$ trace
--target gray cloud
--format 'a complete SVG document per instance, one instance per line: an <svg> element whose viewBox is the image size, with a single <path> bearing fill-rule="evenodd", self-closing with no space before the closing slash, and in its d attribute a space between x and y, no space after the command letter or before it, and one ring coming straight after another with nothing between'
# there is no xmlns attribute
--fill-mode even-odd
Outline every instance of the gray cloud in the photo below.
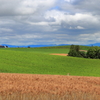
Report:
<svg viewBox="0 0 100 100"><path fill-rule="evenodd" d="M25 15L34 14L35 13L36 14L42 12L40 11L44 11L54 6L56 2L56 0L20 0L22 1L18 0L0 0L0 15L3 16L9 16L16 15L14 16L19 15Z"/></svg>
<svg viewBox="0 0 100 100"><path fill-rule="evenodd" d="M99 25L100 27L100 15L99 10L100 12L100 7L99 5L100 1L98 0L51 0L4 0L0 0L0 38L1 38L0 42L1 44L8 43L6 44L20 45L39 44L86 44L99 42L100 40L99 34L100 32Z"/></svg>

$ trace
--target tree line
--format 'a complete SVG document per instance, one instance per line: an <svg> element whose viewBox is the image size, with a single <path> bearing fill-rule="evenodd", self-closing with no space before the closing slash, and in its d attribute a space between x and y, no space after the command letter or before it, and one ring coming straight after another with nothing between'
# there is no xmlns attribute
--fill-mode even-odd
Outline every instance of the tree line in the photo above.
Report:
<svg viewBox="0 0 100 100"><path fill-rule="evenodd" d="M71 45L70 48L70 50L68 54L69 56L78 57L87 58L96 59L100 59L100 47L97 46L91 47L86 51L88 52L82 51L80 51L80 49L79 45Z"/></svg>

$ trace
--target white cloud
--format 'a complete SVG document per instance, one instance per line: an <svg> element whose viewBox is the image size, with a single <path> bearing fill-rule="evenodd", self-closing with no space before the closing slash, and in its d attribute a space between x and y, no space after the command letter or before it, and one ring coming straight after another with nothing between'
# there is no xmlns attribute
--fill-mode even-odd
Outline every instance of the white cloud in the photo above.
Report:
<svg viewBox="0 0 100 100"><path fill-rule="evenodd" d="M63 0L70 3L71 3L75 1L76 0Z"/></svg>
<svg viewBox="0 0 100 100"><path fill-rule="evenodd" d="M77 29L85 29L85 26L87 28L91 28L92 26L93 25L94 26L95 25L99 26L97 25L100 25L100 20L98 16L94 16L90 14L84 13L77 13L73 15L67 14L65 13L67 12L55 10L50 10L52 11L47 11L45 15L45 17L47 20L54 19L54 21L53 22L49 22L50 25L58 25L59 26L60 24L60 27L63 22L65 25L65 26L69 26L68 29L70 27L71 30L71 27L75 27Z"/></svg>
<svg viewBox="0 0 100 100"><path fill-rule="evenodd" d="M32 25L44 25L42 26L47 25L48 25L48 22L35 22L37 23L33 22L26 22Z"/></svg>
<svg viewBox="0 0 100 100"><path fill-rule="evenodd" d="M76 29L86 29L84 27L78 26L76 27L74 28Z"/></svg>
<svg viewBox="0 0 100 100"><path fill-rule="evenodd" d="M69 29L84 29L86 28L79 26L75 27L71 27L70 25Z"/></svg>
<svg viewBox="0 0 100 100"><path fill-rule="evenodd" d="M92 40L98 42L100 42L100 32L96 32L98 33L85 34L80 34L80 39L87 40L85 41Z"/></svg>
<svg viewBox="0 0 100 100"><path fill-rule="evenodd" d="M13 30L8 28L0 28L0 32L13 32Z"/></svg>
<svg viewBox="0 0 100 100"><path fill-rule="evenodd" d="M66 0L64 1L71 2L71 0L70 0Z"/></svg>

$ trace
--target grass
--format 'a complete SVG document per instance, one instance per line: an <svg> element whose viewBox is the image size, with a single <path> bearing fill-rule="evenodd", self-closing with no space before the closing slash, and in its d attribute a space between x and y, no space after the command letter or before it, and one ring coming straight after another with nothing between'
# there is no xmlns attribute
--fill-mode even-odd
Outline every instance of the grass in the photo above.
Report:
<svg viewBox="0 0 100 100"><path fill-rule="evenodd" d="M69 49L67 48L2 48L2 50L6 50L17 51L29 52L33 52L37 53L35 52L42 53L49 53L47 54L52 53L66 53L66 55L69 51Z"/></svg>
<svg viewBox="0 0 100 100"><path fill-rule="evenodd" d="M38 74L44 74L61 75L67 75L65 74L70 73L70 75L81 76L96 76L100 77L100 60L96 59L92 59L78 58L74 57L62 56L49 55L48 53L53 53L57 51L58 50L52 49L51 48L51 52L49 48L47 51L47 53L44 52L44 48L43 51L40 49L37 51L38 48L34 50L33 48L10 48L6 49L0 49L0 72L7 73L21 73ZM63 50L59 51L59 52L63 53Z"/></svg>
<svg viewBox="0 0 100 100"><path fill-rule="evenodd" d="M58 46L48 47L44 47L30 48L5 48L7 49L3 48L1 49L7 50L20 51L31 52L35 52L48 53L68 53L70 48L70 45L66 45L68 46ZM80 46L80 50L87 50L91 47L88 46Z"/></svg>
<svg viewBox="0 0 100 100"><path fill-rule="evenodd" d="M69 49L70 47L70 45L67 45L63 46L58 46L46 47L38 47L39 49L44 48L45 49L46 48L50 49L54 48L59 49L59 48L64 49ZM87 50L91 47L89 46L84 46L80 45L80 49L85 50ZM37 48L36 47L36 49L37 49Z"/></svg>

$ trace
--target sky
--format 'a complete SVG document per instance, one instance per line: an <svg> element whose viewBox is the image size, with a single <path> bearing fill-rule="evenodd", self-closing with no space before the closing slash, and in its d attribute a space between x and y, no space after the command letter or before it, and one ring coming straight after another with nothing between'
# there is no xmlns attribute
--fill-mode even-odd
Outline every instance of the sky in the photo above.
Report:
<svg viewBox="0 0 100 100"><path fill-rule="evenodd" d="M64 44L73 44L84 45L96 43L100 43L100 1L98 0L0 0L0 44L19 45L42 45L57 44L55 45Z"/></svg>

